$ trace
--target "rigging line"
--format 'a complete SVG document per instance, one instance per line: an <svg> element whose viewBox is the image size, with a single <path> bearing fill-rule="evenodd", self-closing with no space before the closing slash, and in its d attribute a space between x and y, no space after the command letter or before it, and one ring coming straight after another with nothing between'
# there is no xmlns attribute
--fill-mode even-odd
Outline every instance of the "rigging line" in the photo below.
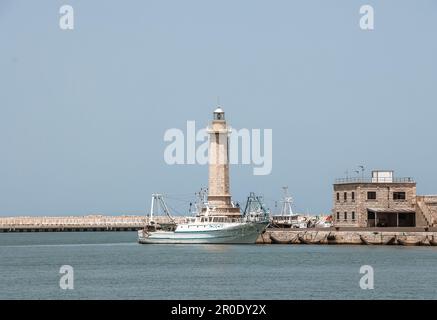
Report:
<svg viewBox="0 0 437 320"><path fill-rule="evenodd" d="M196 194L197 193L193 192L191 193L182 193L178 194L172 193L169 194L165 193L165 196L189 196L187 195L192 196Z"/></svg>
<svg viewBox="0 0 437 320"><path fill-rule="evenodd" d="M183 195L169 194L166 193L162 195L166 197L183 198L192 197L196 196L196 193L192 193Z"/></svg>
<svg viewBox="0 0 437 320"><path fill-rule="evenodd" d="M187 200L179 198L165 196L166 199L169 199L181 201L187 201Z"/></svg>
<svg viewBox="0 0 437 320"><path fill-rule="evenodd" d="M166 198L170 198L177 199L183 200L181 199L186 199L189 197L179 197L169 196L165 194L166 195L162 195ZM195 196L194 193L190 198Z"/></svg>
<svg viewBox="0 0 437 320"><path fill-rule="evenodd" d="M179 215L185 215L183 213L179 212L179 211L174 209L174 208L167 204L167 205L171 210Z"/></svg>
<svg viewBox="0 0 437 320"><path fill-rule="evenodd" d="M278 203L278 201L272 200L265 200L261 202L265 203Z"/></svg>
<svg viewBox="0 0 437 320"><path fill-rule="evenodd" d="M281 199L274 199L267 197L263 197L264 200L273 201L284 201Z"/></svg>
<svg viewBox="0 0 437 320"><path fill-rule="evenodd" d="M167 199L174 200L186 203L190 203L194 201L192 201L179 199L180 198L166 197L168 196L164 197Z"/></svg>

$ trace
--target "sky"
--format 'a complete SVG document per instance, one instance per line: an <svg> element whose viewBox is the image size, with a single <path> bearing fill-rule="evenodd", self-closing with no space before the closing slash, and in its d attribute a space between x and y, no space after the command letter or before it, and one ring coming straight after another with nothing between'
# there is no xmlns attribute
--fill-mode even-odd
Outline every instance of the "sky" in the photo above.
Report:
<svg viewBox="0 0 437 320"><path fill-rule="evenodd" d="M355 0L272 0L207 1L203 0L152 0L141 1L79 0L45 1L1 0L0 5L0 216L36 215L145 214L149 209L151 193L158 192L168 196L168 202L175 214L187 213L188 202L201 187L207 185L208 168L204 165L169 165L164 160L164 133L171 128L185 129L187 120L195 120L197 128L206 127L219 98L229 123L234 128L273 129L272 173L258 177L253 174L253 165L231 165L231 190L233 198L243 203L250 191L264 196L267 206L274 210L274 201L282 196L282 186L288 185L296 212L330 213L332 205L332 183L347 172L352 176L359 165L364 165L368 176L372 169L392 169L397 177L411 176L417 181L418 194L437 194L436 138L437 100L437 2L433 0L387 0L383 1ZM360 30L360 7L366 4L374 6L374 30ZM70 4L74 10L74 30L60 30L60 6Z"/></svg>

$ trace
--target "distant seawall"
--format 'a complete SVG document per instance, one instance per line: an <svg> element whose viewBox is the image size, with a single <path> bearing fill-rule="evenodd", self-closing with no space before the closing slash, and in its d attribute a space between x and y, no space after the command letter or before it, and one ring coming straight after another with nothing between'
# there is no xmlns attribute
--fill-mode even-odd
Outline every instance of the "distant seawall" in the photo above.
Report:
<svg viewBox="0 0 437 320"><path fill-rule="evenodd" d="M85 216L62 216L54 217L50 216L38 217L25 216L17 217L0 217L0 232L63 232L86 231L134 231L142 228L148 223L149 218L145 216L126 215L120 216L91 215ZM168 217L161 216L153 218L157 223L164 223L170 221ZM175 217L175 221L180 221L182 217Z"/></svg>

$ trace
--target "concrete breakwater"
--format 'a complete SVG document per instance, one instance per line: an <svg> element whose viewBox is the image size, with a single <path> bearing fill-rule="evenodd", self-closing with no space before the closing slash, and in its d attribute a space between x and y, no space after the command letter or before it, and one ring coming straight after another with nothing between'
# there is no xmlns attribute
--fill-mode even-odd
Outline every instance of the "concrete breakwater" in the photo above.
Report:
<svg viewBox="0 0 437 320"><path fill-rule="evenodd" d="M55 217L51 216L39 217L4 217L0 218L0 232L63 232L86 231L133 231L141 229L149 222L149 218L145 216L126 215L120 216L88 215L86 216L75 216ZM153 218L156 223L167 223L170 221L168 217L161 216ZM178 217L174 219L177 222L184 218Z"/></svg>
<svg viewBox="0 0 437 320"><path fill-rule="evenodd" d="M412 246L416 245L429 246L437 246L437 230L430 230L426 231L422 228L409 228L394 230L391 228L387 230L379 229L370 230L366 229L360 230L337 230L332 228L326 229L276 229L270 228L258 238L257 243L260 244L335 244L339 245L343 244L354 245L403 245Z"/></svg>

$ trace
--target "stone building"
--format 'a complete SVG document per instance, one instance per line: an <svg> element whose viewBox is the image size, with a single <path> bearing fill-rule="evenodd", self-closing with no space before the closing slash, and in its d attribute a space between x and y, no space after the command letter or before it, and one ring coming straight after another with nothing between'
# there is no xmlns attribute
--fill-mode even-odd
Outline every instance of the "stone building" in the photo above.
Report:
<svg viewBox="0 0 437 320"><path fill-rule="evenodd" d="M416 182L411 178L395 178L392 171L372 171L372 178L353 178L337 179L334 184L333 201L334 206L332 211L333 215L334 226L341 227L424 227L435 226L437 222L437 196L416 196Z"/></svg>

